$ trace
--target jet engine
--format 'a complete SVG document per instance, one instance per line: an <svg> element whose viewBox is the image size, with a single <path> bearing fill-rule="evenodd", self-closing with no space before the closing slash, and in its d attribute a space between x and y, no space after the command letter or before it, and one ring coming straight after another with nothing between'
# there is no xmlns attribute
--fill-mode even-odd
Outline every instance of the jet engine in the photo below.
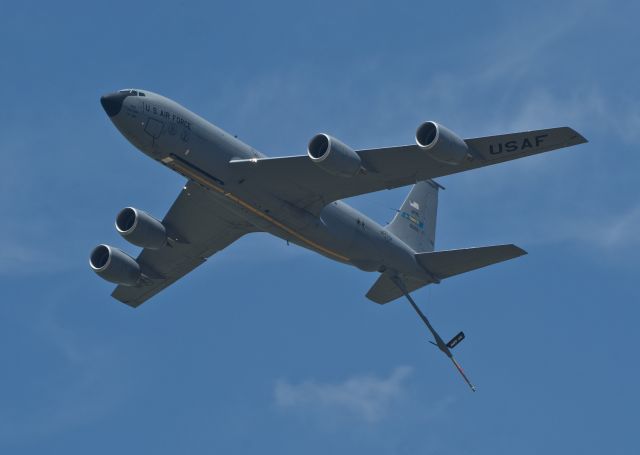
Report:
<svg viewBox="0 0 640 455"><path fill-rule="evenodd" d="M331 174L343 177L353 177L361 170L361 158L353 149L336 139L326 134L318 134L311 139L309 143L307 152L310 159L325 171Z"/></svg>
<svg viewBox="0 0 640 455"><path fill-rule="evenodd" d="M423 150L429 153L432 158L440 162L452 165L460 164L469 154L469 149L465 142L458 136L450 130L439 124L431 121L427 121L419 126L416 132L416 144Z"/></svg>
<svg viewBox="0 0 640 455"><path fill-rule="evenodd" d="M100 244L91 252L90 259L90 265L94 272L102 278L106 280L120 285L131 286L138 284L142 276L139 264L131 257L119 249L105 244Z"/></svg>
<svg viewBox="0 0 640 455"><path fill-rule="evenodd" d="M120 211L116 218L115 225L117 230L123 238L133 244L141 247L155 250L163 247L167 242L167 235L165 227L162 223L145 212L132 207L127 207Z"/></svg>

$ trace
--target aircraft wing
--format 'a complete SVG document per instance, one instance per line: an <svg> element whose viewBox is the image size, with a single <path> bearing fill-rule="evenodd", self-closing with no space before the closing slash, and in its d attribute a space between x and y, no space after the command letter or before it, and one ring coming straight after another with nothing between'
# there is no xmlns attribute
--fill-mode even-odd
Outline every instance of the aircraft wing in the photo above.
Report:
<svg viewBox="0 0 640 455"><path fill-rule="evenodd" d="M150 279L145 283L135 287L118 285L112 294L114 298L132 307L138 306L206 261L208 257L223 249L245 234L256 231L256 228L238 217L219 204L209 192L190 180L180 194L162 221L173 240L159 250L143 249L137 259L142 271Z"/></svg>
<svg viewBox="0 0 640 455"><path fill-rule="evenodd" d="M323 207L333 201L358 195L412 184L416 182L465 171L587 142L585 138L569 127L556 128L469 139L464 140L475 158L457 165L444 164L433 159L416 145L361 150L357 151L367 172L351 177L335 176L324 171L311 161L306 155L298 156L240 160L233 160L229 163L238 173L239 177L259 184L280 198L318 215Z"/></svg>

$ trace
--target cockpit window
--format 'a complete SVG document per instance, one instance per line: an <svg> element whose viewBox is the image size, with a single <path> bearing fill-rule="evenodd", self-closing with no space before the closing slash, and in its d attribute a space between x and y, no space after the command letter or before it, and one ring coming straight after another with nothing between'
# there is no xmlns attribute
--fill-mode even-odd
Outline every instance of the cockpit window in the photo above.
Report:
<svg viewBox="0 0 640 455"><path fill-rule="evenodd" d="M129 89L124 89L119 91L121 93L129 93L130 95L137 96L138 94L139 93L135 90Z"/></svg>
<svg viewBox="0 0 640 455"><path fill-rule="evenodd" d="M139 97L140 96L144 96L142 97L146 96L144 92L138 92Z"/></svg>

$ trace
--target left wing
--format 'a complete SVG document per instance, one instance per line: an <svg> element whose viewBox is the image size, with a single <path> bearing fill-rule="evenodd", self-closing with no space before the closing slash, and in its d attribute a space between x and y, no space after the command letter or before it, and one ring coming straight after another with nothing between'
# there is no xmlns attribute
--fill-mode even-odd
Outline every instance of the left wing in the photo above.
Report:
<svg viewBox="0 0 640 455"><path fill-rule="evenodd" d="M323 207L336 200L376 191L404 186L417 182L507 161L587 142L585 138L569 127L547 129L464 140L475 158L457 165L444 164L433 159L416 145L412 145L357 151L367 172L350 177L334 176L324 171L312 162L307 155L230 161L230 165L238 174L239 178L255 182L278 197L312 213L319 214Z"/></svg>
<svg viewBox="0 0 640 455"><path fill-rule="evenodd" d="M115 299L133 307L138 306L206 261L208 257L223 249L245 234L256 231L255 227L230 212L217 202L209 191L190 180L185 186L165 217L162 222L173 237L178 238L158 250L144 249L136 260L140 265L144 274L151 278L145 283L135 287L118 285L112 294Z"/></svg>

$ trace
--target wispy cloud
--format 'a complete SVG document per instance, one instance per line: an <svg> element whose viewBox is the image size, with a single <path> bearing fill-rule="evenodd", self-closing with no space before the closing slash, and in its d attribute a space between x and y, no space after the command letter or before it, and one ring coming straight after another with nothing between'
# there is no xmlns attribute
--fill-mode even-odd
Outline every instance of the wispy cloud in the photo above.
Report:
<svg viewBox="0 0 640 455"><path fill-rule="evenodd" d="M427 73L416 65L414 54L369 54L341 63L340 77L333 77L317 70L317 62L303 61L291 66L257 74L239 90L234 81L229 81L229 89L220 92L233 94L216 98L219 111L214 117L223 116L239 124L250 124L256 137L265 140L264 135L255 133L264 130L269 133L268 146L275 145L276 150L264 150L277 155L304 152L305 138L296 139L297 149L281 148L302 131L315 132L328 126L333 134L340 135L357 147L371 147L396 144L394 137L404 137L407 144L413 140L409 135L421 120L434 119L445 122L461 134L485 134L502 133L513 128L547 127L556 118L563 124L568 121L561 106L567 97L539 97L539 91L529 78L540 66L540 60L559 42L584 22L580 8L563 7L572 14L557 14L545 18L544 23L534 22L508 25L499 33L469 43L467 68L461 72L456 65L442 66L436 61ZM399 69L382 79L371 75L383 75L390 66ZM534 124L528 122L540 109L548 116L535 118ZM579 87L571 93L582 100ZM287 118L296 131L288 132ZM579 114L580 104L570 114Z"/></svg>
<svg viewBox="0 0 640 455"><path fill-rule="evenodd" d="M351 416L367 423L376 423L385 417L393 405L403 397L407 380L412 372L412 368L407 366L401 366L394 369L388 377L379 377L372 375L363 375L351 377L340 383L322 383L311 381L294 384L281 380L276 383L275 390L276 405L284 409L297 409L315 413L320 412L328 412Z"/></svg>
<svg viewBox="0 0 640 455"><path fill-rule="evenodd" d="M640 137L640 110L636 103L626 100L616 101L606 96L600 88L596 86L575 88L571 93L556 95L548 89L540 88L533 89L525 96L525 101L521 103L505 123L505 130L519 130L546 127L550 125L570 125L580 129L585 129L591 133L606 135L629 144L635 144Z"/></svg>
<svg viewBox="0 0 640 455"><path fill-rule="evenodd" d="M626 251L630 248L640 248L640 237L637 232L640 227L640 204L617 213L596 216L560 219L555 220L553 227L546 235L541 238L541 242L548 243L571 240L586 244L600 252L613 253Z"/></svg>
<svg viewBox="0 0 640 455"><path fill-rule="evenodd" d="M33 441L43 437L77 428L97 420L118 406L124 394L122 378L117 375L117 362L111 349L100 345L91 345L80 341L76 333L63 326L58 318L59 303L47 303L39 314L35 314L32 323L33 339L49 349L50 362L40 361L35 376L33 371L23 377L15 377L24 374L24 366L20 365L5 374L5 378L21 384L21 395L8 397L3 395L16 392L5 388L0 394L3 405L0 411L0 444L12 444L26 440ZM28 365L33 359L25 360Z"/></svg>
<svg viewBox="0 0 640 455"><path fill-rule="evenodd" d="M604 227L604 231L601 240L603 246L608 247L633 246L640 246L640 236L637 234L640 227L640 205L639 205L610 220Z"/></svg>
<svg viewBox="0 0 640 455"><path fill-rule="evenodd" d="M51 161L52 149L47 149L47 154L37 153L43 146L41 137L33 134L32 129L17 124L11 131L15 134L0 138L0 159L3 164L4 175L0 182L0 206L3 216L0 226L0 237L6 240L0 250L0 276L10 276L56 272L69 267L69 262L60 251L60 244L69 244L61 227L61 216L55 218L51 213L66 203L73 204L73 194L59 194L58 189L58 170L52 167ZM37 132L52 138L51 126L42 126ZM61 215L61 210L56 210L55 215Z"/></svg>

